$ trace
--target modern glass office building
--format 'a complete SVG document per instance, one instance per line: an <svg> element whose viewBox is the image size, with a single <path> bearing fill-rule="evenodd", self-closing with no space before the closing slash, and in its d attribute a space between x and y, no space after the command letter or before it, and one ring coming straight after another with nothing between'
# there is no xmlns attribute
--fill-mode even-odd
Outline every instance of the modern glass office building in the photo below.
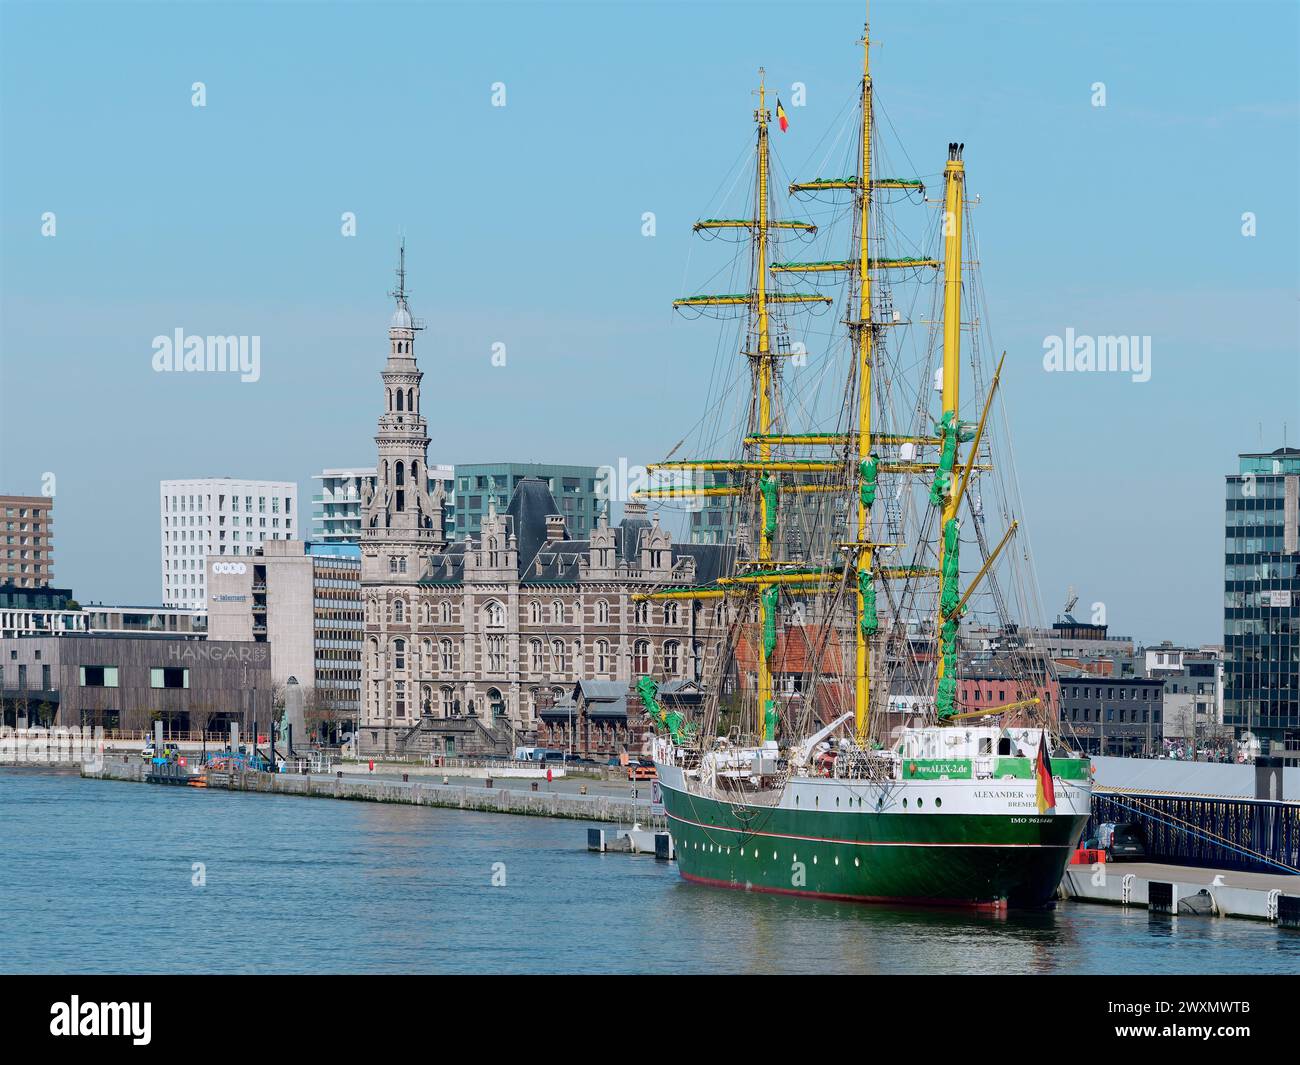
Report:
<svg viewBox="0 0 1300 1065"><path fill-rule="evenodd" d="M1241 734L1248 731L1260 740L1260 754L1285 758L1289 764L1300 763L1300 481L1300 449L1284 447L1274 451L1239 454L1239 471L1226 477L1224 619L1224 722Z"/></svg>
<svg viewBox="0 0 1300 1065"><path fill-rule="evenodd" d="M609 504L598 496L599 467L533 463L487 463L482 464L456 464L455 469L455 494L457 513L454 538L462 539L467 535L477 538L481 531L481 522L492 504L500 514L506 511L515 488L525 477L537 477L545 480L566 522L570 537L577 539L586 538L594 526L596 518Z"/></svg>

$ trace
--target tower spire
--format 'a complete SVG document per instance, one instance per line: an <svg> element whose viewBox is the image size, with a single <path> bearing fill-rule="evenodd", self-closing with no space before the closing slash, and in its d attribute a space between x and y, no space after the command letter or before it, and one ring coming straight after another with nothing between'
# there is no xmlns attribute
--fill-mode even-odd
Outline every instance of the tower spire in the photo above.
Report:
<svg viewBox="0 0 1300 1065"><path fill-rule="evenodd" d="M405 305L406 301L405 280L405 240L402 236L399 248L399 263L396 273L398 281L396 289L389 294L397 300L399 305Z"/></svg>

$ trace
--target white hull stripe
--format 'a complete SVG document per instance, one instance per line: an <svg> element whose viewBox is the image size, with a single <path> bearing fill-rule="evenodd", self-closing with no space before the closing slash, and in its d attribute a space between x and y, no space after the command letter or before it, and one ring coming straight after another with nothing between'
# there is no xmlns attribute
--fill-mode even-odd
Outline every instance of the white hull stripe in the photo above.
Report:
<svg viewBox="0 0 1300 1065"><path fill-rule="evenodd" d="M709 831L729 832L741 835L808 842L826 842L845 845L864 846L947 848L1038 849L1074 849L1068 845L1021 843L936 842L914 841L866 841L776 833L714 825L707 825L667 813L668 819ZM1020 816L1007 814L1003 816Z"/></svg>

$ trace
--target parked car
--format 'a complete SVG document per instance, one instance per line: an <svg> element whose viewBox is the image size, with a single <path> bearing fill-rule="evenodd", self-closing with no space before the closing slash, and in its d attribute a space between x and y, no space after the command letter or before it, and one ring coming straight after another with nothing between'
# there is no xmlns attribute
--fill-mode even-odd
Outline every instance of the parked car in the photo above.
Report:
<svg viewBox="0 0 1300 1065"><path fill-rule="evenodd" d="M1107 853L1108 860L1112 861L1144 859L1147 855L1144 831L1139 824L1116 824L1111 833Z"/></svg>
<svg viewBox="0 0 1300 1065"><path fill-rule="evenodd" d="M627 768L627 776L629 781L651 781L657 779L657 771L652 761L639 760L641 761L630 762Z"/></svg>

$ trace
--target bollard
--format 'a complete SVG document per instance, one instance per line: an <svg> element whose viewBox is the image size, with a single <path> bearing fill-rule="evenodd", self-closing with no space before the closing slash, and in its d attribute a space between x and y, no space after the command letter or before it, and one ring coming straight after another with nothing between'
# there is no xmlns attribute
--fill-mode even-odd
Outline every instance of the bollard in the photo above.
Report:
<svg viewBox="0 0 1300 1065"><path fill-rule="evenodd" d="M485 779L485 788L494 788L494 783L493 778L489 777Z"/></svg>
<svg viewBox="0 0 1300 1065"><path fill-rule="evenodd" d="M409 773L403 773L401 778L404 783L409 781Z"/></svg>
<svg viewBox="0 0 1300 1065"><path fill-rule="evenodd" d="M587 785L584 783L580 785L579 794L584 795L588 793Z"/></svg>
<svg viewBox="0 0 1300 1065"><path fill-rule="evenodd" d="M448 776L444 775L442 778L442 785L448 785L450 781Z"/></svg>
<svg viewBox="0 0 1300 1065"><path fill-rule="evenodd" d="M337 773L336 771L336 776L338 779L342 779L343 775L342 771L338 771Z"/></svg>
<svg viewBox="0 0 1300 1065"><path fill-rule="evenodd" d="M536 780L531 783L531 790L535 792L539 790L539 784Z"/></svg>

